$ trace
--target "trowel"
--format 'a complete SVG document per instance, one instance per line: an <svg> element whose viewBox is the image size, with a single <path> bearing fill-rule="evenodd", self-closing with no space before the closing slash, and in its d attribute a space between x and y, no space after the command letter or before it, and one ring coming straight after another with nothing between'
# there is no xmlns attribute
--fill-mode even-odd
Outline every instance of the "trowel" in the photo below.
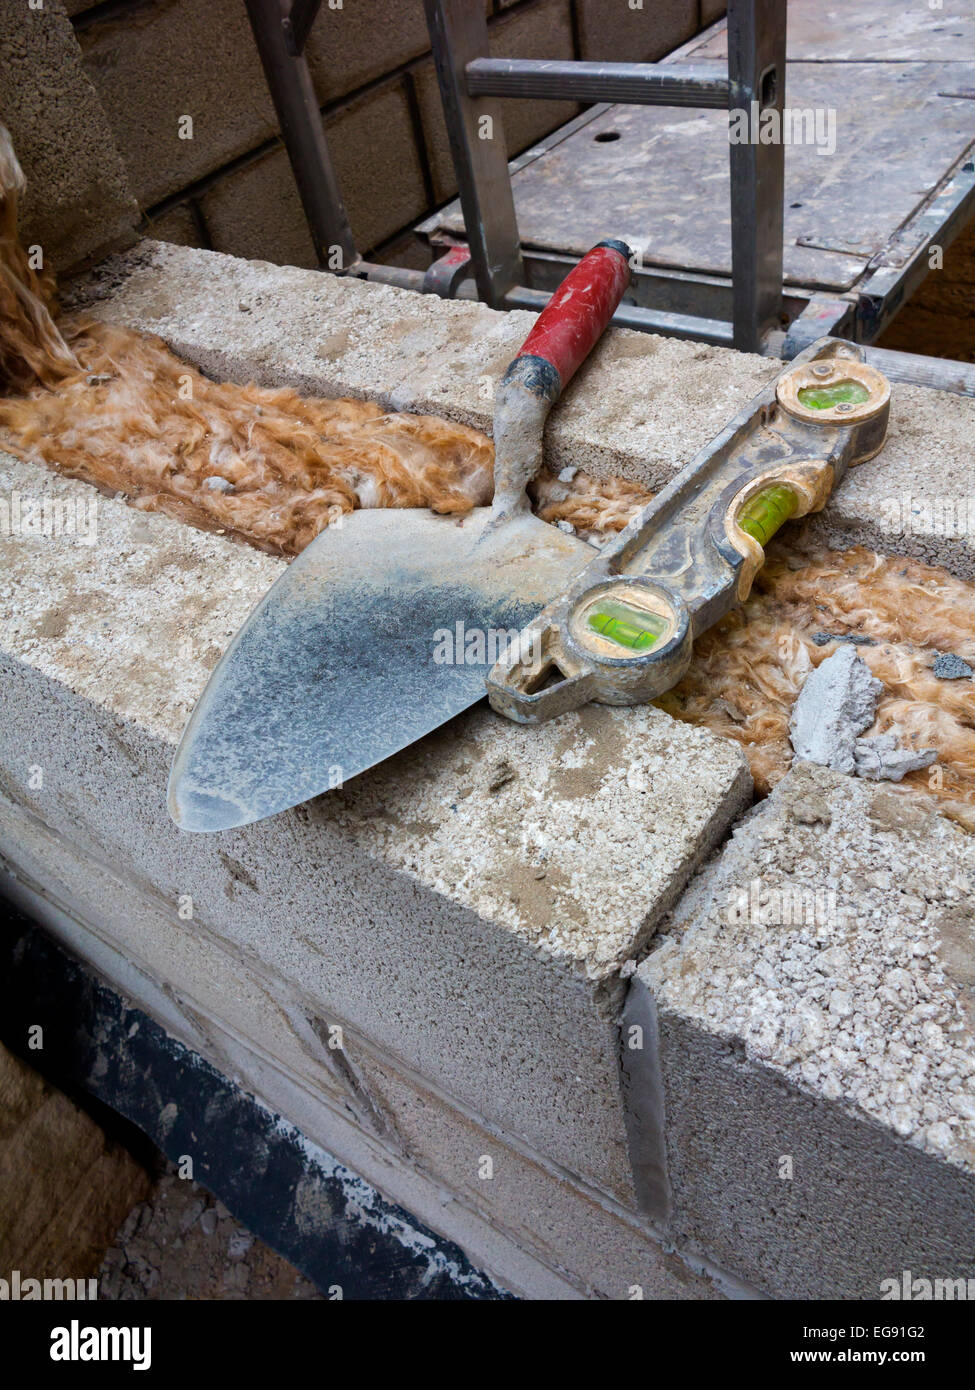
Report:
<svg viewBox="0 0 975 1390"><path fill-rule="evenodd" d="M395 753L484 697L486 673L511 640L597 553L591 545L532 516L525 488L541 465L543 427L552 404L602 335L629 283L629 247L610 239L594 247L567 276L538 319L498 386L494 411L495 491L492 507L477 508L460 520L421 509L360 509L332 524L296 557L249 616L212 675L182 736L169 779L169 810L177 825L189 831L219 831L257 821L323 793Z"/></svg>
<svg viewBox="0 0 975 1390"><path fill-rule="evenodd" d="M482 698L514 721L535 725L591 701L624 706L654 699L676 684L689 666L694 639L749 594L769 539L786 521L820 510L849 467L873 457L884 446L890 406L890 385L854 344L824 337L794 359L606 546L598 550L531 516L524 488L540 464L542 431L549 407L601 334L628 282L628 248L612 240L593 249L563 282L499 384L495 410L495 501L458 522L422 511L359 511L322 533L292 564L254 611L219 664L187 726L171 772L169 805L176 823L189 830L222 830L261 819L334 787L399 750Z"/></svg>

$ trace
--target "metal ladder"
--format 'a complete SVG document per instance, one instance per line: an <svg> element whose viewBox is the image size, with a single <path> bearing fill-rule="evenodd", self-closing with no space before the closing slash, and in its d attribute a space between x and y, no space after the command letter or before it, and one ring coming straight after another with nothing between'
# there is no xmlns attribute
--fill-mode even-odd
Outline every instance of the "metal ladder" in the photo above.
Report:
<svg viewBox="0 0 975 1390"><path fill-rule="evenodd" d="M499 103L504 97L742 110L750 114L753 131L762 112L785 106L786 0L728 0L728 76L716 77L712 68L690 63L601 63L561 60L490 58L484 7L475 0L424 0L473 271L479 297L494 308L541 308L548 296L526 288ZM729 344L746 351L760 351L765 334L780 327L782 301L784 145L760 143L730 143L733 323L622 305L614 319L617 324ZM457 275L465 268L459 256L454 259ZM607 225L606 235L619 235L621 230Z"/></svg>
<svg viewBox="0 0 975 1390"><path fill-rule="evenodd" d="M245 0L248 14L321 268L340 274L448 297L481 298L499 308L543 309L550 294L526 286L498 105L505 95L698 106L745 111L784 108L786 0L729 0L729 63L727 79L690 64L603 64L490 59L486 23L479 0L425 0L467 227L475 229L469 245L453 245L427 272L364 261L356 248L323 131L319 106L303 50L322 0ZM802 317L785 332L779 325L782 293L784 148L780 145L730 144L733 260L732 321L622 303L612 318L616 325L791 358L816 336L846 333L851 303L814 295ZM975 365L867 346L864 357L891 378L975 397ZM921 220L933 222L941 241L950 241L968 201L972 176L967 165L957 181ZM902 281L883 272L885 293L905 294ZM492 139L480 140L480 116L492 116ZM923 273L915 265L913 283Z"/></svg>
<svg viewBox="0 0 975 1390"><path fill-rule="evenodd" d="M697 65L493 59L489 56L487 21L481 0L424 0L468 242L449 251L426 272L368 263L358 254L330 157L304 49L321 0L246 0L247 10L321 268L449 297L465 291L472 273L477 296L494 308L542 309L550 295L526 286L501 116L501 100L514 97L743 110L756 113L784 106L786 27L786 0L728 0L728 76ZM766 334L780 327L782 296L784 154L782 144L730 143L733 323L623 304L613 318L617 325L760 351Z"/></svg>

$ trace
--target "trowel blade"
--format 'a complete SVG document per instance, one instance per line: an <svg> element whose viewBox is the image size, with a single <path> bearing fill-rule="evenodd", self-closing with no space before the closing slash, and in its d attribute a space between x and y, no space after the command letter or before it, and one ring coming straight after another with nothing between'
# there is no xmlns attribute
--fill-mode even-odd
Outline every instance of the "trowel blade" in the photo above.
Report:
<svg viewBox="0 0 975 1390"><path fill-rule="evenodd" d="M460 520L417 510L374 509L356 511L322 533L290 565L251 614L217 666L186 727L172 767L169 785L169 811L179 827L193 831L217 831L245 825L287 809L340 784L412 743L485 696L485 675L498 654L499 632L523 628L594 557L594 548L527 513L488 529L489 508L479 508Z"/></svg>

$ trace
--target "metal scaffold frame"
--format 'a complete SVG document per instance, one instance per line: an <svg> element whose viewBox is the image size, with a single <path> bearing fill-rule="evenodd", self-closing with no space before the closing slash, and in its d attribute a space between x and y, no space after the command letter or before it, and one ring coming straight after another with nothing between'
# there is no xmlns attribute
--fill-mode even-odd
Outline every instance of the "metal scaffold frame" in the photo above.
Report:
<svg viewBox="0 0 975 1390"><path fill-rule="evenodd" d="M485 7L471 0L424 0L463 219L463 237L448 235L441 256L425 271L366 261L356 246L331 158L305 49L322 0L244 0L320 266L324 270L447 297L478 298L495 308L542 311L572 258L520 242L511 180L513 175L614 104L747 112L750 120L785 109L787 0L728 0L726 73L716 72L714 62L615 63L490 57ZM870 342L924 275L924 253L935 238L947 245L975 206L975 168L970 161L953 173L945 188L900 229L893 250L853 294L783 292L784 144L729 140L731 252L731 279L636 262L633 295L613 315L617 326L791 358L824 333ZM519 98L597 104L509 164L502 119L502 101ZM866 347L867 357L893 378L975 395L975 365ZM443 215L437 213L416 229L429 235Z"/></svg>
<svg viewBox="0 0 975 1390"><path fill-rule="evenodd" d="M464 0L424 0L478 297L494 307L540 308L548 297L526 288L500 108L502 98L520 98L738 110L783 112L785 93L786 0L730 0L728 8L728 72L716 77L711 66L500 59L488 57L488 32L483 7ZM782 293L784 152L782 144L730 143L732 262L732 323L629 306L619 309L615 321L629 326L728 344L743 350L760 351L765 333L780 327Z"/></svg>

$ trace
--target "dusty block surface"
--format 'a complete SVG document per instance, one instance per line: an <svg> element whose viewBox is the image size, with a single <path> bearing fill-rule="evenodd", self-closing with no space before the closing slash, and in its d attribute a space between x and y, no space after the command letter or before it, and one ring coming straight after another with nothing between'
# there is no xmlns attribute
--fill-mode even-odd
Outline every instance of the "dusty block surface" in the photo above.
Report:
<svg viewBox="0 0 975 1390"><path fill-rule="evenodd" d="M4 538L2 722L5 734L6 856L36 890L43 882L53 840L71 844L91 864L87 918L95 918L102 947L142 961L144 975L266 1056L266 1062L327 1095L332 1081L321 1058L303 1065L295 1053L337 1024L361 1036L390 1066L415 1072L480 1124L560 1170L581 1190L632 1209L634 1202L617 1081L615 1016L622 993L620 967L636 956L693 871L750 796L750 779L738 749L653 711L596 710L568 717L531 736L482 708L342 791L261 825L219 836L184 836L167 820L164 783L176 738L212 664L283 562L110 499L98 498L96 545L23 535ZM89 488L8 458L1 485L6 494L88 497ZM266 1001L265 977L287 983L284 1015ZM126 886L115 908L99 907L113 879ZM50 847L26 839L26 822L43 830ZM146 909L123 906L134 884Z"/></svg>
<svg viewBox="0 0 975 1390"><path fill-rule="evenodd" d="M630 1007L643 999L657 1015L674 1228L678 1241L706 1248L719 1263L735 1255L735 1271L764 1291L782 1297L880 1297L882 1281L907 1269L927 1277L971 1277L975 1268L975 1013L973 1005L975 842L966 832L884 788L801 763L736 830L731 841L685 895L661 943L638 969Z"/></svg>

